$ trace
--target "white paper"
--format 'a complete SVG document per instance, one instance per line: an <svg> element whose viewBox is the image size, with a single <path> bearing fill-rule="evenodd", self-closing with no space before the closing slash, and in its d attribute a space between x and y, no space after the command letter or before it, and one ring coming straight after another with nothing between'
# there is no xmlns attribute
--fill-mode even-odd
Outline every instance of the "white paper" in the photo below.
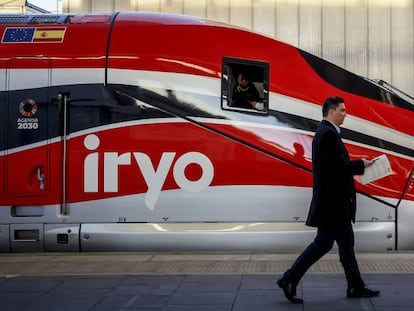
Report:
<svg viewBox="0 0 414 311"><path fill-rule="evenodd" d="M366 168L365 167L364 174L360 176L360 180L362 184L366 184L379 179L387 176L391 174L392 173L392 169L390 165L390 163L386 155L385 154L373 159L374 163L370 166Z"/></svg>

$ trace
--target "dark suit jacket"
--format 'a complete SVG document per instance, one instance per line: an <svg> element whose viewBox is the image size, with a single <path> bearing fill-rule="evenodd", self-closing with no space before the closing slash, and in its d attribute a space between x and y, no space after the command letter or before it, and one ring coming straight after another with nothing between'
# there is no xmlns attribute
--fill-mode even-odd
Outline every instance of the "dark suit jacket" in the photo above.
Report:
<svg viewBox="0 0 414 311"><path fill-rule="evenodd" d="M356 206L356 193L353 175L361 175L364 171L364 165L362 160L357 160L351 161L345 146L335 128L329 121L323 120L316 132L312 144L313 185L313 195L306 224L309 226L327 228L334 228L351 222L355 222Z"/></svg>

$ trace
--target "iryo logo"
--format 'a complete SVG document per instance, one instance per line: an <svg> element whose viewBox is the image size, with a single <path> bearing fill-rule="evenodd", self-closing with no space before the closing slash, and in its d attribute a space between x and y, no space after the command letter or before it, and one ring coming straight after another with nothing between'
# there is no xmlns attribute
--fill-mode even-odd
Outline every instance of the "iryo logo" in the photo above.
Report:
<svg viewBox="0 0 414 311"><path fill-rule="evenodd" d="M104 152L104 170L103 174L104 192L118 192L118 167L122 165L131 165L132 155L141 171L146 183L148 190L145 199L146 204L149 209L153 210L171 167L176 154L175 152L163 152L161 158L158 168L154 168L150 158L147 154L140 152L128 152L120 154L117 152ZM214 168L212 163L207 156L199 152L189 152L180 156L176 161L173 167L173 173L174 179L178 186L185 191L194 192L201 191L210 185L214 175ZM85 157L84 164L84 191L89 193L98 192L99 162L99 152L94 152ZM191 164L196 164L200 166L202 170L201 176L197 181L190 180L186 177L185 172L186 167ZM87 149L92 151L97 149L101 143L97 135L92 134L85 137L84 141L84 145Z"/></svg>

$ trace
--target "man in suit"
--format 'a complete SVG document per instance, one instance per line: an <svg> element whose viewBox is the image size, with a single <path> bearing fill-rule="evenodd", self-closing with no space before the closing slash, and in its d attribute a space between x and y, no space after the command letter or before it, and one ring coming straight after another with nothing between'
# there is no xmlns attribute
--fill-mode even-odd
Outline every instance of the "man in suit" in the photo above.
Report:
<svg viewBox="0 0 414 311"><path fill-rule="evenodd" d="M340 260L345 272L347 283L347 298L371 297L378 296L380 292L366 287L361 277L354 251L354 235L352 225L355 221L356 207L356 193L353 175L363 175L365 167L371 166L373 162L365 159L350 160L348 153L340 137L340 127L346 116L345 101L339 97L328 97L322 107L323 119L315 134L312 144L313 186L313 195L306 223L307 226L317 227L317 234L314 240L295 261L291 268L287 270L277 283L284 293L287 299L294 303L303 303L302 299L296 296L296 287L302 277L309 268L332 248L335 241L338 245Z"/></svg>

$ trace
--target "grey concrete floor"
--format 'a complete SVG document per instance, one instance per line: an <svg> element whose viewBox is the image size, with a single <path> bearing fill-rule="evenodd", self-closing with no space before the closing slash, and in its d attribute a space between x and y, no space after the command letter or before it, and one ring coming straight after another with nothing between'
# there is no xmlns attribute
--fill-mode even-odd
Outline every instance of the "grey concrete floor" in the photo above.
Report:
<svg viewBox="0 0 414 311"><path fill-rule="evenodd" d="M298 293L305 301L303 305L294 305L287 301L276 284L276 280L284 270L296 258L297 254L230 254L220 253L210 254L190 253L176 254L146 253L91 253L85 254L42 253L38 254L0 254L0 310L9 311L89 310L94 311L102 310L201 311L265 311L269 310L334 311L357 311L361 310L386 311L413 310L414 300L414 254L409 253L357 254L363 276L368 286L381 291L381 296L373 298L350 299L346 298L346 283L336 254L329 254L320 260L304 277L298 287Z"/></svg>

